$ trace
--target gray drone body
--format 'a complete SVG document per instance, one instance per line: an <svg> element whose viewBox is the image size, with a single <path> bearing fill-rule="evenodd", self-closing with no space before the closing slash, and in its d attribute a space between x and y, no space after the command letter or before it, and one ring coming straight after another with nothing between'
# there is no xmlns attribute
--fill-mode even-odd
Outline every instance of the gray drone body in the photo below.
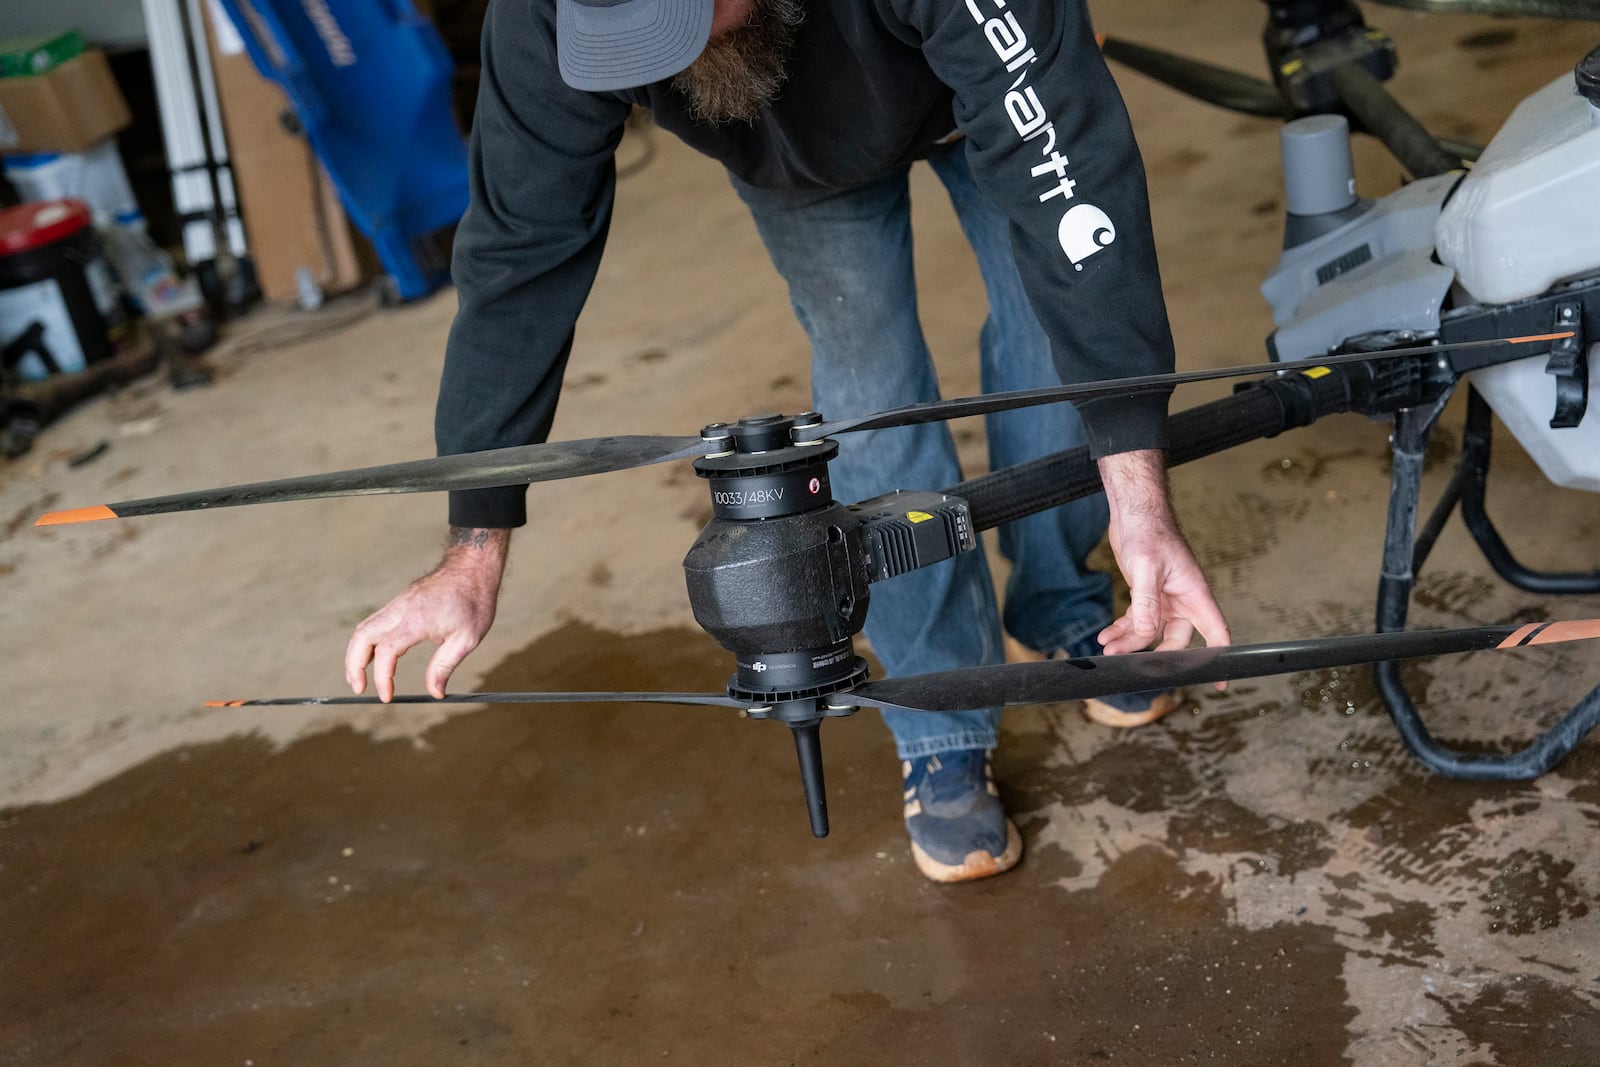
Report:
<svg viewBox="0 0 1600 1067"><path fill-rule="evenodd" d="M1287 124L1282 139L1288 216L1282 257L1262 286L1276 323L1267 345L1274 360L1301 360L1337 351L1385 348L1440 336L1443 322L1570 292L1578 323L1600 312L1586 304L1600 302L1600 149L1600 105L1576 89L1569 74L1522 102L1470 173L1455 172L1417 180L1374 202L1357 197L1346 119L1322 114ZM1585 411L1575 426L1551 427L1555 389L1542 361L1526 359L1473 372L1474 384L1545 473L1556 485L1600 491L1600 415ZM1600 346L1593 336L1576 340L1590 390L1600 396ZM1546 329L1563 328L1558 316Z"/></svg>

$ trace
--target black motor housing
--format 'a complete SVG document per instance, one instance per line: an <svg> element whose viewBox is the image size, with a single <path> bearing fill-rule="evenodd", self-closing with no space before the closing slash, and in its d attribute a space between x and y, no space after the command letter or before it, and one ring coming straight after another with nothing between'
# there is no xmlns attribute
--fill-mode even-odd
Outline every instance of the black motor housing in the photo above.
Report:
<svg viewBox="0 0 1600 1067"><path fill-rule="evenodd" d="M739 687L785 693L809 689L851 673L850 639L861 630L868 610L869 584L859 520L848 508L833 503L796 515L750 522L713 518L685 556L684 567L690 603L698 624L737 658Z"/></svg>

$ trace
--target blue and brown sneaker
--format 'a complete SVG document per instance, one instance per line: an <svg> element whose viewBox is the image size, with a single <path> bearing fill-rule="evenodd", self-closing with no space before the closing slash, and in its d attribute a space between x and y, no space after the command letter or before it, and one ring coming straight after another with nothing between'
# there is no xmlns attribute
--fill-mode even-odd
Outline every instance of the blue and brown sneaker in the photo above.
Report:
<svg viewBox="0 0 1600 1067"><path fill-rule="evenodd" d="M1003 811L985 749L965 749L940 753L903 762L904 814L914 859L921 873L935 882L953 883L990 877L1010 869L1019 861L1022 849L1020 834Z"/></svg>

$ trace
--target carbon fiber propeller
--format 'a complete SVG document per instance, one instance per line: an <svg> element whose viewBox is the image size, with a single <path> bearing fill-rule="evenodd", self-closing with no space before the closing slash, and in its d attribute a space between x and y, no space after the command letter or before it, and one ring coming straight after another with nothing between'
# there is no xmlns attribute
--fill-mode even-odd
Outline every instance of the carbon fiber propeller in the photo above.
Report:
<svg viewBox="0 0 1600 1067"><path fill-rule="evenodd" d="M1600 0L1375 0L1387 6L1438 13L1491 15L1509 17L1538 17L1568 20L1600 21Z"/></svg>
<svg viewBox="0 0 1600 1067"><path fill-rule="evenodd" d="M685 458L704 452L699 437L617 436L522 446L191 492L47 514L35 524L45 526L256 504L338 497L463 490L542 482L609 472Z"/></svg>
<svg viewBox="0 0 1600 1067"><path fill-rule="evenodd" d="M1600 638L1600 620L1573 621L1352 635L1293 641L984 666L868 682L830 697L830 701L929 712L1053 703L1294 672L1455 653L1521 647ZM660 703L744 707L745 703L720 693L611 692L564 692L556 693L479 693L448 696L441 701L426 695L395 696L395 703ZM211 707L380 704L376 696L336 696L210 702Z"/></svg>
<svg viewBox="0 0 1600 1067"><path fill-rule="evenodd" d="M1290 116L1290 109L1275 86L1269 82L1205 62L1155 48L1108 36L1099 38L1102 52L1106 57L1189 96L1224 109L1267 118L1285 118Z"/></svg>
<svg viewBox="0 0 1600 1067"><path fill-rule="evenodd" d="M1239 377L1292 372L1317 368L1428 354L1472 348L1542 343L1562 339L1572 334L1562 333L1388 349L1380 352L1356 352L1327 355L1313 359L1273 362L1145 376L992 394L902 407L866 416L826 422L795 430L795 440L804 442L848 432L897 427L993 413L1058 402L1088 400L1145 393L1164 392L1181 385Z"/></svg>
<svg viewBox="0 0 1600 1067"><path fill-rule="evenodd" d="M1202 102L1238 113L1267 118L1286 119L1295 117L1294 109L1273 83L1196 59L1117 38L1102 35L1099 39L1105 56L1139 73ZM1475 161L1482 152L1482 146L1452 138L1435 136L1439 145L1461 160ZM1353 129L1365 133L1358 119L1352 118ZM1589 1L1600 5L1600 0Z"/></svg>
<svg viewBox="0 0 1600 1067"><path fill-rule="evenodd" d="M707 447L700 437L616 436L523 446L177 494L47 513L35 522L39 527L266 503L353 496L462 490L526 484L612 472L702 455ZM1166 391L1183 384L1457 350L1512 345L1534 345L1570 337L1570 332L1419 346L1368 353L1349 353L1296 362L1258 363L1225 368L1141 376L912 405L863 417L827 422L795 431L796 442L815 441L834 434L931 422L1060 402Z"/></svg>

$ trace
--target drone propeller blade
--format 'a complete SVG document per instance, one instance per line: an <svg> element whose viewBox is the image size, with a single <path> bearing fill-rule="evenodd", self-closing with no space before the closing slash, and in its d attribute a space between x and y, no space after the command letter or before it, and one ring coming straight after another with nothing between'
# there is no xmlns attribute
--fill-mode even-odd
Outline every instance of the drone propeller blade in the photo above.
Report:
<svg viewBox="0 0 1600 1067"><path fill-rule="evenodd" d="M953 711L987 707L1052 703L1148 690L1400 659L1494 649L1505 649L1600 638L1599 619L1355 635L1293 641L977 667L868 682L838 696L855 703L918 711ZM451 694L441 699L424 694L395 695L392 704L651 703L746 708L748 703L717 692L494 692ZM206 702L207 708L312 705L376 705L382 703L375 695L308 697Z"/></svg>
<svg viewBox="0 0 1600 1067"><path fill-rule="evenodd" d="M49 513L37 520L36 526L64 525L92 521L255 504L334 497L476 489L548 481L617 471L703 454L705 446L699 437L618 436L529 445L243 485Z"/></svg>
<svg viewBox="0 0 1600 1067"><path fill-rule="evenodd" d="M867 682L849 693L849 700L916 711L945 712L987 707L1052 703L1253 677L1428 656L1600 638L1600 619L1565 622L1353 635L1309 640L1080 658L1020 664L985 666Z"/></svg>
<svg viewBox="0 0 1600 1067"><path fill-rule="evenodd" d="M1566 20L1600 20L1600 6L1593 0L1376 0L1388 6L1439 13L1491 15L1505 17L1541 17Z"/></svg>
<svg viewBox="0 0 1600 1067"><path fill-rule="evenodd" d="M451 694L439 699L426 694L396 694L390 703L409 704L626 703L654 703L746 708L748 702L739 701L721 693L623 692L489 692L479 693ZM204 706L217 708L312 705L375 705L383 703L376 695L353 696L281 698L206 702Z"/></svg>
<svg viewBox="0 0 1600 1067"><path fill-rule="evenodd" d="M1231 111L1266 118L1284 119L1293 117L1293 109L1274 85L1266 81L1198 60L1101 34L1098 39L1105 56L1195 99ZM1481 145L1446 137L1435 137L1441 148L1464 161L1477 161L1483 150ZM1530 0L1473 0L1489 6L1501 3L1526 3ZM1596 0L1554 0L1556 4L1568 2L1593 4ZM1531 0L1535 4L1550 6L1552 0ZM1359 121L1353 121L1353 128L1364 133ZM1414 0L1421 5L1431 0Z"/></svg>
<svg viewBox="0 0 1600 1067"><path fill-rule="evenodd" d="M1368 352L1339 353L1306 360L1274 362L1164 374L1139 376L1000 393L904 406L860 417L830 421L794 430L796 442L809 442L842 433L905 426L992 413L1045 404L1167 391L1176 386L1235 377L1308 370L1313 368L1446 352L1473 348L1550 342L1572 336L1570 332L1425 345Z"/></svg>
<svg viewBox="0 0 1600 1067"><path fill-rule="evenodd" d="M614 436L521 446L164 496L46 513L34 525L50 526L265 503L334 497L465 490L549 481L618 471L701 455L707 446L700 437ZM860 417L821 423L793 431L797 443L814 441L839 433L911 425L1059 402L1170 390L1178 385L1228 378L1475 348L1548 342L1573 336L1559 333L1468 341L1359 353L1330 355L1314 359L1132 377L912 405Z"/></svg>
<svg viewBox="0 0 1600 1067"><path fill-rule="evenodd" d="M1283 118L1291 111L1275 87L1266 81L1211 64L1150 47L1100 34L1098 39L1105 56L1178 91L1207 103L1241 113L1270 118Z"/></svg>

